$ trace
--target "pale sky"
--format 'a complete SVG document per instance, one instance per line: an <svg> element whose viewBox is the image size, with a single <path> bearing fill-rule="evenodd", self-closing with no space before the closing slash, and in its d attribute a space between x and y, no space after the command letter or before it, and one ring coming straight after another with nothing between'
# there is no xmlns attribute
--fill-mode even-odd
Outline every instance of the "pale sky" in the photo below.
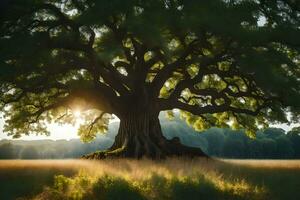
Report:
<svg viewBox="0 0 300 200"><path fill-rule="evenodd" d="M77 130L79 126L82 121L80 118L80 114L78 114L77 118L78 116L77 122L75 126L71 125L61 125L53 123L48 125L48 129L50 132L50 136L41 135L37 135L33 134L26 136L27 135L20 137L22 138L17 138L20 140L38 140L45 139L58 140L63 139L68 140L78 138L80 137L77 134ZM3 129L4 121L1 117L1 114L0 117L0 140L3 139L12 139L12 137L11 136L7 136L7 134L3 132ZM114 118L110 121L112 122L119 121L119 119L114 116Z"/></svg>
<svg viewBox="0 0 300 200"><path fill-rule="evenodd" d="M36 135L23 136L20 138L18 139L27 140L31 140L50 139L55 140L64 139L68 140L76 138L79 138L76 131L77 129L78 128L71 125L65 125L61 126L56 124L52 124L48 126L51 133L51 135L49 136L44 136L40 135L36 136ZM3 139L11 139L11 136L7 136L6 133L3 133L3 125L4 123L2 119L0 121L0 140Z"/></svg>

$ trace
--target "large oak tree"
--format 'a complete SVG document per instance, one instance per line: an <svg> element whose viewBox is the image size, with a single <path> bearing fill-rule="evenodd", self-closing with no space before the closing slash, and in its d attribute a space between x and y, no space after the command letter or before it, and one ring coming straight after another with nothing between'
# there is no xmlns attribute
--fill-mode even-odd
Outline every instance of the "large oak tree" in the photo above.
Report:
<svg viewBox="0 0 300 200"><path fill-rule="evenodd" d="M256 130L267 126L271 123L299 121L300 106L300 3L294 0L206 0L39 0L12 0L2 2L0 36L0 91L1 109L5 114L5 132L16 137L29 133L47 134L47 122L74 123L74 110L80 109L85 119L78 130L82 140L89 141L96 137L96 133L105 132L113 113L120 119L120 127L114 143L109 151L92 155L98 157L115 155L138 158L144 156L152 158L162 158L173 155L204 155L200 149L183 146L178 139L168 140L163 136L158 117L160 111L165 111L170 118L174 115L173 111L179 112L182 119L199 131L213 126L245 129L250 136L254 136Z"/></svg>

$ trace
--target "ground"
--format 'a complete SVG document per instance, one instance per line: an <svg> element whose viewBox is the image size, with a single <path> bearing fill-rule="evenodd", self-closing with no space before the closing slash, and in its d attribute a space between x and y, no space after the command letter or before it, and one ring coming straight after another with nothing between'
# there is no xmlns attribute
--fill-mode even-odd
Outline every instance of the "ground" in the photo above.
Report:
<svg viewBox="0 0 300 200"><path fill-rule="evenodd" d="M296 200L300 200L300 160L225 160L189 159L170 159L162 161L116 159L114 160L93 161L87 160L5 160L0 161L0 199L10 200L11 199L85 199L107 199L112 200L123 199L173 199L178 200L195 199L226 199L230 200L243 199L266 199L279 200L283 199Z"/></svg>

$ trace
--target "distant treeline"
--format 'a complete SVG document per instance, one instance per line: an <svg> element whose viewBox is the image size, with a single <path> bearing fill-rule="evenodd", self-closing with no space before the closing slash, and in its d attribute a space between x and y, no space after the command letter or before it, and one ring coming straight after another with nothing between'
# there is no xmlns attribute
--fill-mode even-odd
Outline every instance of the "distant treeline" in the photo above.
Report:
<svg viewBox="0 0 300 200"><path fill-rule="evenodd" d="M252 139L246 136L243 131L234 131L227 129L212 128L204 132L198 133L177 119L172 121L161 120L163 131L166 137L170 139L174 137L179 137L182 143L189 146L200 147L210 156L229 158L246 158L261 159L265 158L272 159L300 159L300 132L296 131L291 131L287 133L282 129L276 128L271 128L258 132L256 139ZM17 140L0 140L0 159L47 159L70 158L77 158L83 155L99 150L103 150L111 146L118 128L118 123L110 124L110 130L106 135L101 135L94 141L87 144L83 143L78 139L74 139L69 141L63 140L54 141L52 140L27 141Z"/></svg>
<svg viewBox="0 0 300 200"><path fill-rule="evenodd" d="M263 131L258 131L255 139L252 139L247 136L244 131L235 131L227 129L212 128L206 131L200 133L193 130L182 123L174 121L171 126L164 124L163 128L166 136L170 138L177 136L179 137L182 143L192 146L199 147L209 155L211 156L227 158L242 158L265 159L300 159L300 131L298 130L291 131L286 133L283 129L277 128L269 128Z"/></svg>

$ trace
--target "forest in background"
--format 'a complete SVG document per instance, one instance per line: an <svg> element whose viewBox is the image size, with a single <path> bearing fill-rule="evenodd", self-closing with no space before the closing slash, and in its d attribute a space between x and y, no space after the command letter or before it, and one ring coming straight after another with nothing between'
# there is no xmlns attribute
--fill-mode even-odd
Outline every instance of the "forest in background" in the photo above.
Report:
<svg viewBox="0 0 300 200"><path fill-rule="evenodd" d="M177 118L172 120L161 119L162 128L165 136L169 139L178 136L183 144L195 147L200 147L210 156L225 158L237 158L260 159L300 159L300 132L296 131L291 131L287 133L282 129L278 128L269 128L263 131L258 131L255 139L249 138L242 130L238 131L234 131L229 129L212 128L203 132L197 132L188 126ZM79 139L65 140L35 140L31 141L17 140L0 140L0 159L50 159L73 158L77 158L83 155L100 150L104 150L108 148L113 144L114 138L117 132L119 124L117 122L111 123L108 133L103 135L99 135L96 140L90 143L82 143Z"/></svg>

